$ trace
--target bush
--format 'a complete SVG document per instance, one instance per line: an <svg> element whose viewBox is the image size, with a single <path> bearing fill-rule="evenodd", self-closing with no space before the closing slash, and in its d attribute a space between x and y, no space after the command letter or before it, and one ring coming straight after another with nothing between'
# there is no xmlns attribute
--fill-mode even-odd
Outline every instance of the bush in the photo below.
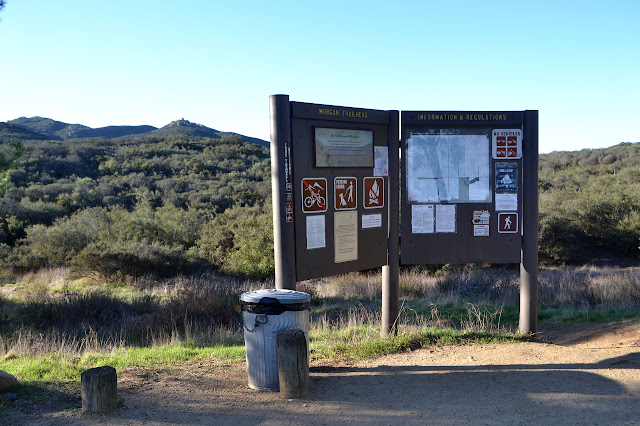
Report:
<svg viewBox="0 0 640 426"><path fill-rule="evenodd" d="M273 232L271 215L261 213L251 208L233 208L217 216L204 227L201 237L196 244L198 253L227 272L233 274L240 274L255 278L267 278L274 275Z"/></svg>
<svg viewBox="0 0 640 426"><path fill-rule="evenodd" d="M93 208L81 211L71 216L57 220L54 224L48 227L38 224L27 229L26 248L27 256L31 259L31 263L38 264L43 267L50 266L64 266L79 253L90 243L97 241L100 230L104 228L108 220L105 209Z"/></svg>
<svg viewBox="0 0 640 426"><path fill-rule="evenodd" d="M199 267L198 262L188 258L182 247L178 246L171 247L155 242L151 243L144 241L119 241L113 242L99 241L90 244L72 260L72 272L79 276L97 276L108 281L117 281L135 279L143 276L152 275L158 277L169 277L180 273L193 272L190 269Z"/></svg>
<svg viewBox="0 0 640 426"><path fill-rule="evenodd" d="M539 224L540 228L539 233L539 258L542 263L578 263L585 260L588 254L585 249L588 245L589 237L578 227L570 222L567 218L547 215L541 215Z"/></svg>

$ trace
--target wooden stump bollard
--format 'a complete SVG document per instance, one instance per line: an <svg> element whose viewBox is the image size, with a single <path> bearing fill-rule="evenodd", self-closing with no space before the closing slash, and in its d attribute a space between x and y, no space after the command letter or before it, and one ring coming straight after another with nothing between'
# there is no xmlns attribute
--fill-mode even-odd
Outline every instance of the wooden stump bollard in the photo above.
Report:
<svg viewBox="0 0 640 426"><path fill-rule="evenodd" d="M103 366L86 370L81 373L81 386L82 412L101 413L107 413L116 409L118 405L117 394L117 376L116 371L113 367L107 366Z"/></svg>
<svg viewBox="0 0 640 426"><path fill-rule="evenodd" d="M303 398L308 395L309 387L309 367L307 343L305 333L299 329L280 331L277 336L277 359L280 393L281 397L286 399L299 398Z"/></svg>

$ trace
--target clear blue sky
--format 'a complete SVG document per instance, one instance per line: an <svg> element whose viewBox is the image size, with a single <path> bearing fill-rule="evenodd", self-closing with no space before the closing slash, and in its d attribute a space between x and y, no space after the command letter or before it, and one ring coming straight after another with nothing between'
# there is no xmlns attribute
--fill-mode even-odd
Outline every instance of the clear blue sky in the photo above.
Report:
<svg viewBox="0 0 640 426"><path fill-rule="evenodd" d="M606 147L622 142L640 142L640 1L559 1L466 1L305 1L129 0L95 1L79 0L8 0L0 16L0 121L35 115L91 126L150 124L159 127L181 117L216 129L269 139L269 95L283 93L295 101L378 109L419 110L540 110L540 152Z"/></svg>

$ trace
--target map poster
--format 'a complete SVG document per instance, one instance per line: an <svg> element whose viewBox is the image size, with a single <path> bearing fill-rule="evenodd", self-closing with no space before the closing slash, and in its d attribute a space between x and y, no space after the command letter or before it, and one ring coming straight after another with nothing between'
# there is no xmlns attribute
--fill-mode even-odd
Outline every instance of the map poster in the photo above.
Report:
<svg viewBox="0 0 640 426"><path fill-rule="evenodd" d="M367 130L359 130L315 127L315 157L316 167L374 167L374 156L373 131Z"/></svg>
<svg viewBox="0 0 640 426"><path fill-rule="evenodd" d="M340 263L350 261L358 260L358 211L342 211L334 213L334 227L335 263Z"/></svg>
<svg viewBox="0 0 640 426"><path fill-rule="evenodd" d="M450 134L442 131L437 134L430 134L412 133L406 142L407 186L407 192L409 203L489 203L492 199L490 187L490 168L489 139L488 135L466 135Z"/></svg>
<svg viewBox="0 0 640 426"><path fill-rule="evenodd" d="M384 146L375 146L374 149L374 162L375 160L374 169L374 176L388 176L389 159L388 156L388 147Z"/></svg>

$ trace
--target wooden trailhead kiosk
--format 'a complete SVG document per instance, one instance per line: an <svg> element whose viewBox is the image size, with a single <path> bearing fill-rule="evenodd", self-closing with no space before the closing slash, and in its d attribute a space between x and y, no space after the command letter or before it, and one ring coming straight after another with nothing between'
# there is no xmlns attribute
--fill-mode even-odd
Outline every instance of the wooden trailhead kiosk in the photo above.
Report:
<svg viewBox="0 0 640 426"><path fill-rule="evenodd" d="M401 127L398 112L293 102L285 95L270 96L272 182L276 288L295 290L297 281L374 268L382 266L382 334L396 332L398 312L399 265L457 263L521 263L520 333L537 334L537 238L538 216L537 192L538 140L537 111L487 112L403 111ZM402 217L402 245L400 241L400 213Z"/></svg>
<svg viewBox="0 0 640 426"><path fill-rule="evenodd" d="M401 131L402 143L402 229L401 264L521 263L520 317L520 333L525 334L537 333L538 204L538 111L403 111Z"/></svg>

